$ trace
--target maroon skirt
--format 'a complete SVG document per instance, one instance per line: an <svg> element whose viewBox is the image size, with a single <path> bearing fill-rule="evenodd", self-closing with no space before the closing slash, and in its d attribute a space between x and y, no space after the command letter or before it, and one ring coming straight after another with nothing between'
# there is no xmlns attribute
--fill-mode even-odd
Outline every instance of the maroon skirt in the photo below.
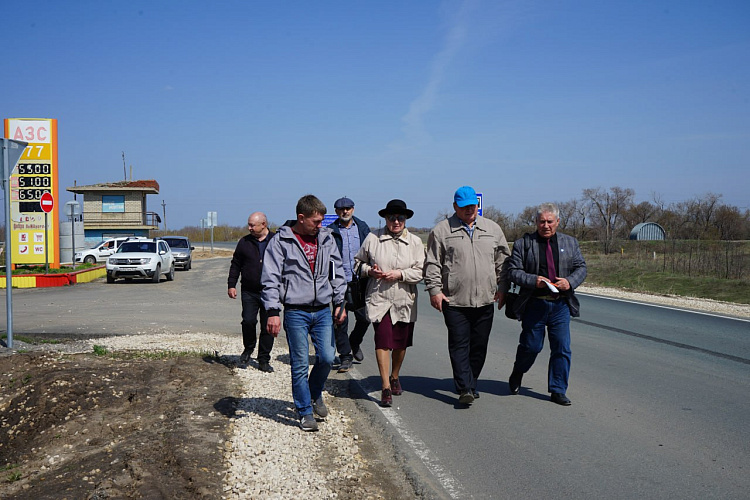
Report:
<svg viewBox="0 0 750 500"><path fill-rule="evenodd" d="M405 349L413 345L413 340L414 322L398 322L394 325L391 320L390 314L388 311L380 322L373 323L375 344L376 349L394 350L395 349Z"/></svg>

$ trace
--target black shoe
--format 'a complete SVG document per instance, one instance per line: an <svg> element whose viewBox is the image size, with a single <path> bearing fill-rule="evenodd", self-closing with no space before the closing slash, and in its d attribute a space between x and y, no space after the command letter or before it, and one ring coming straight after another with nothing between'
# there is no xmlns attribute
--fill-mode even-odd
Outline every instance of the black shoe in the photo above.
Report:
<svg viewBox="0 0 750 500"><path fill-rule="evenodd" d="M509 379L509 389L511 394L518 394L521 386L523 374L524 373L513 371Z"/></svg>
<svg viewBox="0 0 750 500"><path fill-rule="evenodd" d="M338 369L338 373L343 373L347 372L351 369L353 364L353 360L350 358L346 358L341 360L341 363Z"/></svg>
<svg viewBox="0 0 750 500"><path fill-rule="evenodd" d="M358 362L362 362L364 359L364 354L361 349L359 347L353 355L354 359Z"/></svg>
<svg viewBox="0 0 750 500"><path fill-rule="evenodd" d="M251 349L245 348L240 357L240 364L244 364L245 365L249 363L252 355L253 349Z"/></svg>
<svg viewBox="0 0 750 500"><path fill-rule="evenodd" d="M572 403L570 399L565 396L567 395L560 393L551 393L551 401L557 404L564 406L570 406Z"/></svg>
<svg viewBox="0 0 750 500"><path fill-rule="evenodd" d="M268 362L259 362L258 367L259 370L263 372L270 373L274 371L274 370Z"/></svg>
<svg viewBox="0 0 750 500"><path fill-rule="evenodd" d="M475 400L480 398L480 394L476 390L472 390L472 394Z"/></svg>
<svg viewBox="0 0 750 500"><path fill-rule="evenodd" d="M460 393L458 401L462 404L467 405L471 405L474 401L474 397L471 391L467 390L465 390Z"/></svg>

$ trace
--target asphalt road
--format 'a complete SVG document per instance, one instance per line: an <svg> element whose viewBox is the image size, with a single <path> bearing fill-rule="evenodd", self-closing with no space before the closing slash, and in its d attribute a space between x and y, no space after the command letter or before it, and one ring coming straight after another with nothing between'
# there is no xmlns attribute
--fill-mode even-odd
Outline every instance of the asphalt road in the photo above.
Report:
<svg viewBox="0 0 750 500"><path fill-rule="evenodd" d="M520 327L497 311L490 343L488 360L478 387L482 397L470 408L457 408L447 351L447 333L441 315L430 308L426 294L420 291L419 317L415 333L415 345L408 350L401 378L405 394L394 398L394 408L382 410L373 399L362 405L398 435L428 484L435 484L453 498L747 498L750 490L750 431L747 424L750 413L750 322L586 296L582 297L582 317L572 323L573 366L568 394L573 401L571 408L552 405L546 392L547 348L526 376L519 396L509 396L507 383ZM175 282L94 282L62 288L13 290L14 333L87 338L98 335L145 334L156 332L237 332L239 349L240 304L226 297L227 258L196 261L191 271L177 272ZM370 329L364 345L366 360L351 373L374 398L379 398L379 384ZM0 307L5 318L4 299Z"/></svg>
<svg viewBox="0 0 750 500"><path fill-rule="evenodd" d="M193 260L193 268L188 271L176 270L174 282L168 282L163 275L159 284L151 283L147 280L119 280L109 285L103 280L66 287L27 289L14 289L12 293L13 302L14 334L34 333L75 338L87 338L98 335L147 334L153 332L201 332L238 333L238 348L241 352L240 326L241 306L239 300L228 299L226 282L229 266L229 258ZM4 293L0 310L5 319L5 306ZM6 326L3 321L0 330L5 334Z"/></svg>
<svg viewBox="0 0 750 500"><path fill-rule="evenodd" d="M478 386L481 396L470 409L457 407L447 350L447 334L441 315L429 307L426 294L421 292L414 347L408 349L401 379L406 394L394 398L394 408L380 410L452 498L747 498L750 487L750 431L747 424L750 413L750 322L588 296L581 297L583 317L572 324L572 371L568 395L574 402L570 408L550 403L546 390L547 346L525 378L520 395L510 395L507 386L521 325L496 312L488 359ZM355 372L372 397L379 398L379 384L373 346L368 341L365 361Z"/></svg>

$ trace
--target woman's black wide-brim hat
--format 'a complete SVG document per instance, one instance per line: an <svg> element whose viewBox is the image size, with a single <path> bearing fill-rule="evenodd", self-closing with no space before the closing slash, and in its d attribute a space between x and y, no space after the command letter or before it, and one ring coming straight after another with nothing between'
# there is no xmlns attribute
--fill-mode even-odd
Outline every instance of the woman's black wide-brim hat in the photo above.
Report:
<svg viewBox="0 0 750 500"><path fill-rule="evenodd" d="M414 214L413 210L408 209L406 203L399 199L394 199L389 201L384 209L382 209L378 212L379 216L384 217L388 215L396 214L401 215L405 215L407 219L411 218Z"/></svg>

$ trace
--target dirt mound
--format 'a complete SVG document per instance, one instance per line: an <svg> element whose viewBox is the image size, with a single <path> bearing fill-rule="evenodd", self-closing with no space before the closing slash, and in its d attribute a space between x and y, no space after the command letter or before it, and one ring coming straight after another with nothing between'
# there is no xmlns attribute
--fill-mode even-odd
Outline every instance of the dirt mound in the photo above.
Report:
<svg viewBox="0 0 750 500"><path fill-rule="evenodd" d="M221 407L222 396L235 393L231 369L208 358L184 356L161 360L119 359L92 355L64 355L57 353L24 353L0 358L0 469L0 497L21 499L182 498L221 498L221 477L215 476L229 429L227 416L235 410Z"/></svg>

